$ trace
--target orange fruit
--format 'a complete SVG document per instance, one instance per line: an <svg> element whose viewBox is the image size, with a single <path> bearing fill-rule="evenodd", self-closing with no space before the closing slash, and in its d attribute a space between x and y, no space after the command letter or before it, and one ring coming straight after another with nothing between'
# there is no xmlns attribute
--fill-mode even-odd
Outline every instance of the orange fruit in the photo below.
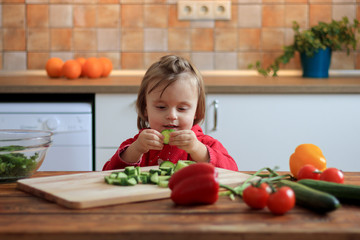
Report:
<svg viewBox="0 0 360 240"><path fill-rule="evenodd" d="M103 66L103 71L101 77L105 77L109 76L109 75L111 72L113 68L113 67L112 63L110 59L105 57L101 57L98 59L102 62Z"/></svg>
<svg viewBox="0 0 360 240"><path fill-rule="evenodd" d="M82 69L81 65L78 61L74 60L68 60L64 63L62 71L64 76L69 79L75 79L79 77L81 73Z"/></svg>
<svg viewBox="0 0 360 240"><path fill-rule="evenodd" d="M45 67L46 71L48 76L53 78L57 78L62 76L62 68L64 63L60 58L54 57L49 59L48 60Z"/></svg>
<svg viewBox="0 0 360 240"><path fill-rule="evenodd" d="M87 60L83 57L79 57L75 59L76 61L80 63L82 70L81 75L80 73L80 77L84 77L85 76L84 72L83 67L86 61Z"/></svg>
<svg viewBox="0 0 360 240"><path fill-rule="evenodd" d="M87 59L86 60L83 67L84 73L88 78L97 78L101 77L103 70L103 65L101 61L97 58L93 57L91 57Z"/></svg>

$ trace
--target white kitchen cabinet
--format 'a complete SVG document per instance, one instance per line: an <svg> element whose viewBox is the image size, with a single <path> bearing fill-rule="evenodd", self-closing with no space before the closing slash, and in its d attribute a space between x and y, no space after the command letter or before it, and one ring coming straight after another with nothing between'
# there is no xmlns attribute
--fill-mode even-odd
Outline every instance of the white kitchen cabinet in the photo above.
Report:
<svg viewBox="0 0 360 240"><path fill-rule="evenodd" d="M233 94L208 94L207 99L207 114L204 131L208 134L221 141L238 164L239 170L257 170L263 167L270 167L279 166L281 170L289 170L289 158L298 144L313 143L321 148L326 159L328 167L336 167L346 171L360 171L360 95L356 94ZM218 100L217 121L217 127L214 131L214 104L214 100Z"/></svg>
<svg viewBox="0 0 360 240"><path fill-rule="evenodd" d="M112 156L123 141L134 136L138 132L137 125L137 116L135 106L135 102L138 94L95 94L95 146L96 144L95 153L95 170L101 170L105 162Z"/></svg>

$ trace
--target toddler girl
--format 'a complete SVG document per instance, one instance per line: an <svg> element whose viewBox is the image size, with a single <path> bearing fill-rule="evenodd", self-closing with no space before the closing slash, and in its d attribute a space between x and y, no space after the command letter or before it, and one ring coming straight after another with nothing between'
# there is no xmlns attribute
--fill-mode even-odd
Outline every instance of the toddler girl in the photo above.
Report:
<svg viewBox="0 0 360 240"><path fill-rule="evenodd" d="M203 80L199 71L189 61L177 56L170 55L162 57L159 61L152 64L145 74L141 83L136 104L138 116L137 123L139 133L135 136L123 142L110 160L105 163L103 170L120 169L130 165L143 166L148 166L157 165L162 161L166 160L175 163L179 160L190 160L198 162L208 162L217 167L238 171L236 163L220 142L209 136L204 134L201 128L198 124L202 122L205 116L205 93ZM166 129L173 129L176 131L170 132L169 144L164 144L164 136L160 133Z"/></svg>

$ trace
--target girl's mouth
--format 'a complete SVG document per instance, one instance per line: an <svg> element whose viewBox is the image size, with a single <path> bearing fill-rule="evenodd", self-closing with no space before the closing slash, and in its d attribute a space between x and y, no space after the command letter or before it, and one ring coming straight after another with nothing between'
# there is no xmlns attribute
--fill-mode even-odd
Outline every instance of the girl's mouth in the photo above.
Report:
<svg viewBox="0 0 360 240"><path fill-rule="evenodd" d="M163 127L166 129L175 129L179 126L173 125L164 125Z"/></svg>

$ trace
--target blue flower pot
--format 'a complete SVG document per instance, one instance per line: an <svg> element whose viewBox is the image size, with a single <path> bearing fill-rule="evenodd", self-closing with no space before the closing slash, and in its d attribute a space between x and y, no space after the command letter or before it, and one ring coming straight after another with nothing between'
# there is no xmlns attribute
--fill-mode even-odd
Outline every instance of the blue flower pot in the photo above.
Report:
<svg viewBox="0 0 360 240"><path fill-rule="evenodd" d="M303 77L312 78L328 78L329 74L329 70L331 61L331 52L332 54L331 48L326 48L325 50L321 49L316 53L313 56L309 57L304 53L300 54L301 59L301 63L303 70Z"/></svg>

